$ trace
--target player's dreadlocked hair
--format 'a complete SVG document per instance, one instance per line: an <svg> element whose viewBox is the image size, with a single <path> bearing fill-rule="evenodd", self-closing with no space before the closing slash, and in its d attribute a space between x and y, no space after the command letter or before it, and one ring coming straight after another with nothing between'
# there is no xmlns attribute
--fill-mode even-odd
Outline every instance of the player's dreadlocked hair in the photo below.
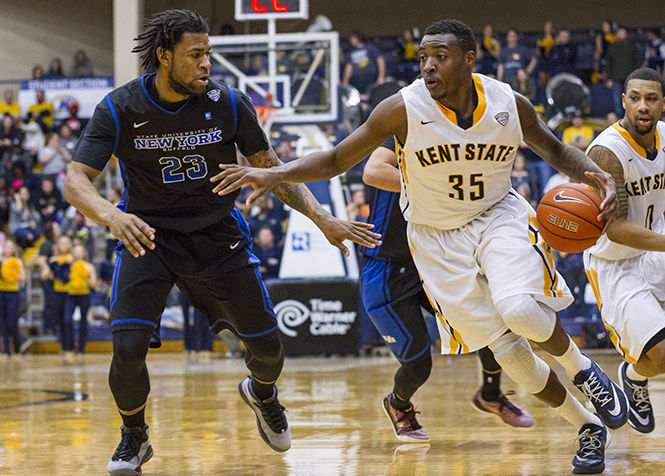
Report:
<svg viewBox="0 0 665 476"><path fill-rule="evenodd" d="M425 35L448 34L453 34L458 40L458 42L464 53L471 51L476 52L476 41L472 30L464 23L458 20L452 19L443 19L435 22L428 26L424 33Z"/></svg>
<svg viewBox="0 0 665 476"><path fill-rule="evenodd" d="M139 53L142 67L148 71L156 71L159 65L159 61L156 53L158 46L171 51L180 40L184 33L209 33L209 28L207 23L198 13L187 10L167 10L156 14L144 22L145 30L133 40L138 44L132 49L132 53Z"/></svg>

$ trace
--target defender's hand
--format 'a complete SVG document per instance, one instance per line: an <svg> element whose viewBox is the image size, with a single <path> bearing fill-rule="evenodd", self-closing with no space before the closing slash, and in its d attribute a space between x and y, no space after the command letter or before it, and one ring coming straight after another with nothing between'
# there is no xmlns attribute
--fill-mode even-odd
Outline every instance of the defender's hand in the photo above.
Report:
<svg viewBox="0 0 665 476"><path fill-rule="evenodd" d="M143 256L146 253L144 247L151 249L155 249L154 236L156 230L135 215L118 210L109 222L109 227L112 234L121 241L131 254L135 257Z"/></svg>
<svg viewBox="0 0 665 476"><path fill-rule="evenodd" d="M616 197L616 185L612 176L607 173L597 173L586 171L585 176L595 181L599 190L602 202L600 207L602 211L597 218L604 222L603 234L605 232L610 224L615 219Z"/></svg>
<svg viewBox="0 0 665 476"><path fill-rule="evenodd" d="M347 239L366 247L372 248L383 243L380 241L381 235L370 231L374 226L373 224L355 221L353 222L342 220L331 216L317 223L318 226L332 245L340 249L346 257L350 257L350 252L347 247L342 242Z"/></svg>
<svg viewBox="0 0 665 476"><path fill-rule="evenodd" d="M250 207L257 198L269 191L277 182L274 177L270 172L270 169L244 166L233 164L220 164L221 172L210 179L210 183L219 182L213 189L213 193L220 195L225 195L248 184L252 185L254 190L247 198L245 205Z"/></svg>

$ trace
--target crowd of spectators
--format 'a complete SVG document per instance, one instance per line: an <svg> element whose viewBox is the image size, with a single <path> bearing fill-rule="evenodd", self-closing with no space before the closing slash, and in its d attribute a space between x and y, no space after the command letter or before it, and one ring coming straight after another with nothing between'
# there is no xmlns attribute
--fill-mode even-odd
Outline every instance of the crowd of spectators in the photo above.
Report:
<svg viewBox="0 0 665 476"><path fill-rule="evenodd" d="M598 31L573 31L546 21L541 32L524 33L513 28L498 33L488 24L478 36L476 71L509 83L512 88L532 101L539 116L545 121L552 108L546 97L547 82L560 73L574 75L591 89L591 107L571 110L559 129L552 131L565 143L584 149L603 128L622 117L621 90L624 80L631 71L643 64L662 72L665 61L665 43L662 30L630 30L605 20ZM108 231L89 221L65 202L62 195L64 173L86 119L78 117L79 105L73 101L69 107L69 117L57 119L43 89L36 90L33 104L23 112L10 89L6 89L0 106L0 248L5 241L16 244L18 258L27 257L41 246L47 261L54 252L54 244L60 234L69 237L73 246L81 246L96 266L102 302L112 274L114 241ZM415 80L419 71L417 53L420 34L417 28L408 28L398 37L367 39L361 31L354 31L342 44L340 85L357 89L367 112L385 95L396 89L384 87L389 83L399 87ZM237 200L238 206L246 217L255 238L254 252L261 260L261 271L266 279L278 278L288 214L283 204L270 192L249 208L243 206L247 191L243 190ZM511 179L515 189L535 206L548 189L570 179L558 173L523 144L516 158ZM60 58L52 58L46 70L40 65L33 66L31 80L94 76L93 64L83 49L75 54L68 69ZM576 299L571 311L575 316L588 312L583 299L586 280L579 255L559 254L557 258L562 273L571 286ZM358 170L351 170L345 179L349 191L349 219L366 220L368 209ZM288 54L280 50L277 61L279 73L291 73L294 87L312 61L311 53L305 51ZM284 163L295 159L296 138L277 127L270 139L277 154ZM339 123L320 126L335 145L348 134L352 126L341 117ZM267 74L265 59L255 55L246 65L245 73L257 75ZM114 202L120 201L121 189L109 188L107 197ZM256 105L265 104L267 99L253 94ZM53 331L53 320L46 317L46 331Z"/></svg>

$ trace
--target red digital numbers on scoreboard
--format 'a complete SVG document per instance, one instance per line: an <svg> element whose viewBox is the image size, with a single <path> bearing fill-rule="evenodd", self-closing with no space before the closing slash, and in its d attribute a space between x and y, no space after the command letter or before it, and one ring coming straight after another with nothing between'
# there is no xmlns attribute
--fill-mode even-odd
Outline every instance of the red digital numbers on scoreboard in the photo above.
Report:
<svg viewBox="0 0 665 476"><path fill-rule="evenodd" d="M284 12L289 11L289 5L280 5L278 0L266 0L262 2L262 0L251 0L251 6L253 11L257 13L265 13L269 12L269 8L265 5L260 4L263 3L271 2L271 7L274 12Z"/></svg>
<svg viewBox="0 0 665 476"><path fill-rule="evenodd" d="M242 21L248 20L289 19L293 19L297 18L306 19L308 16L308 0L236 0L236 4L235 19Z"/></svg>

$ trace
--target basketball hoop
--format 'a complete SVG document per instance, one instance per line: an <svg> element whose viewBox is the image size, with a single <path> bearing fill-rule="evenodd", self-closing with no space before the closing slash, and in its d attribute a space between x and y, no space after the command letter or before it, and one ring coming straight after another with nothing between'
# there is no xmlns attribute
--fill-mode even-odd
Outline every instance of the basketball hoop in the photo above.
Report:
<svg viewBox="0 0 665 476"><path fill-rule="evenodd" d="M266 98L266 105L254 105L257 114L257 118L266 135L269 137L272 124L273 113L278 109L273 105L272 101L272 97L269 93Z"/></svg>

